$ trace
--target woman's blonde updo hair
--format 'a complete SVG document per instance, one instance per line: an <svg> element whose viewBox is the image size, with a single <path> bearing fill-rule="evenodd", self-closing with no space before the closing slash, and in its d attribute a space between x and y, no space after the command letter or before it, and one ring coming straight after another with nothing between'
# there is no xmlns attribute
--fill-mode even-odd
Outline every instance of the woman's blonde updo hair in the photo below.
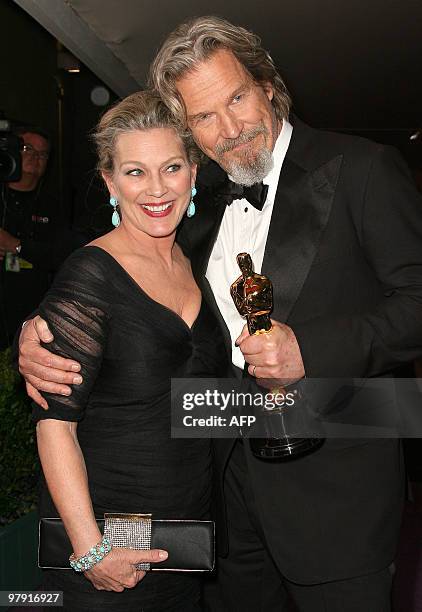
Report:
<svg viewBox="0 0 422 612"><path fill-rule="evenodd" d="M112 175L114 170L114 160L116 140L120 134L139 130L143 131L156 128L172 128L181 139L187 154L188 162L197 164L201 159L201 154L189 133L182 129L180 125L173 117L156 91L150 90L135 93L125 98L106 111L100 120L93 134L93 139L96 145L98 160L97 167L100 173Z"/></svg>

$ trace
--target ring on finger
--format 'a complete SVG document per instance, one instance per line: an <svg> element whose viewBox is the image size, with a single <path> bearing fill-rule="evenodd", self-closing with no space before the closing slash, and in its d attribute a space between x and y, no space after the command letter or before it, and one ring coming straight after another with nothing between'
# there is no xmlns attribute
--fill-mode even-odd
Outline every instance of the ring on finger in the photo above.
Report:
<svg viewBox="0 0 422 612"><path fill-rule="evenodd" d="M255 364L253 367L252 376L255 377L256 377L256 370L257 366Z"/></svg>

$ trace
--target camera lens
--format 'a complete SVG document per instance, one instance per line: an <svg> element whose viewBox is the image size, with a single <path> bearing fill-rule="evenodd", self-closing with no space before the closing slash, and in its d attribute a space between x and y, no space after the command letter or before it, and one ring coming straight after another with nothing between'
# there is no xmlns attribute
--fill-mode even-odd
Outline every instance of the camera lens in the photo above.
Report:
<svg viewBox="0 0 422 612"><path fill-rule="evenodd" d="M6 181L10 179L14 172L16 168L16 162L14 158L7 152L0 150L0 181Z"/></svg>

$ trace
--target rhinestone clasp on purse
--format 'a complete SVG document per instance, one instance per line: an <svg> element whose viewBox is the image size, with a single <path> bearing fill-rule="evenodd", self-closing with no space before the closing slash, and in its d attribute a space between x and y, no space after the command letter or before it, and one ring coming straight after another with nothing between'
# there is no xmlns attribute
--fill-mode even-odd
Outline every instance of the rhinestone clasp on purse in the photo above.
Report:
<svg viewBox="0 0 422 612"><path fill-rule="evenodd" d="M108 538L113 547L120 547L138 550L150 550L151 546L151 538L152 514L110 513L105 513L104 516L105 521L104 536ZM136 569L146 571L150 570L150 563L146 562L142 562L136 565Z"/></svg>

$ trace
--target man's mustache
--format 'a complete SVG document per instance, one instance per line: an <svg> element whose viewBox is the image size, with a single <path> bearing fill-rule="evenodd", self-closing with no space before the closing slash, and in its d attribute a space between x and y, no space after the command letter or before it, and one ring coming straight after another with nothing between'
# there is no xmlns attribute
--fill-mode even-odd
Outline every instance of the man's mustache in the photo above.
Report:
<svg viewBox="0 0 422 612"><path fill-rule="evenodd" d="M233 139L228 139L221 143L215 146L215 152L217 156L221 156L223 154L232 150L238 146L247 143L251 141L257 136L261 134L268 135L268 130L264 125L260 125L246 132L242 132L237 138Z"/></svg>

